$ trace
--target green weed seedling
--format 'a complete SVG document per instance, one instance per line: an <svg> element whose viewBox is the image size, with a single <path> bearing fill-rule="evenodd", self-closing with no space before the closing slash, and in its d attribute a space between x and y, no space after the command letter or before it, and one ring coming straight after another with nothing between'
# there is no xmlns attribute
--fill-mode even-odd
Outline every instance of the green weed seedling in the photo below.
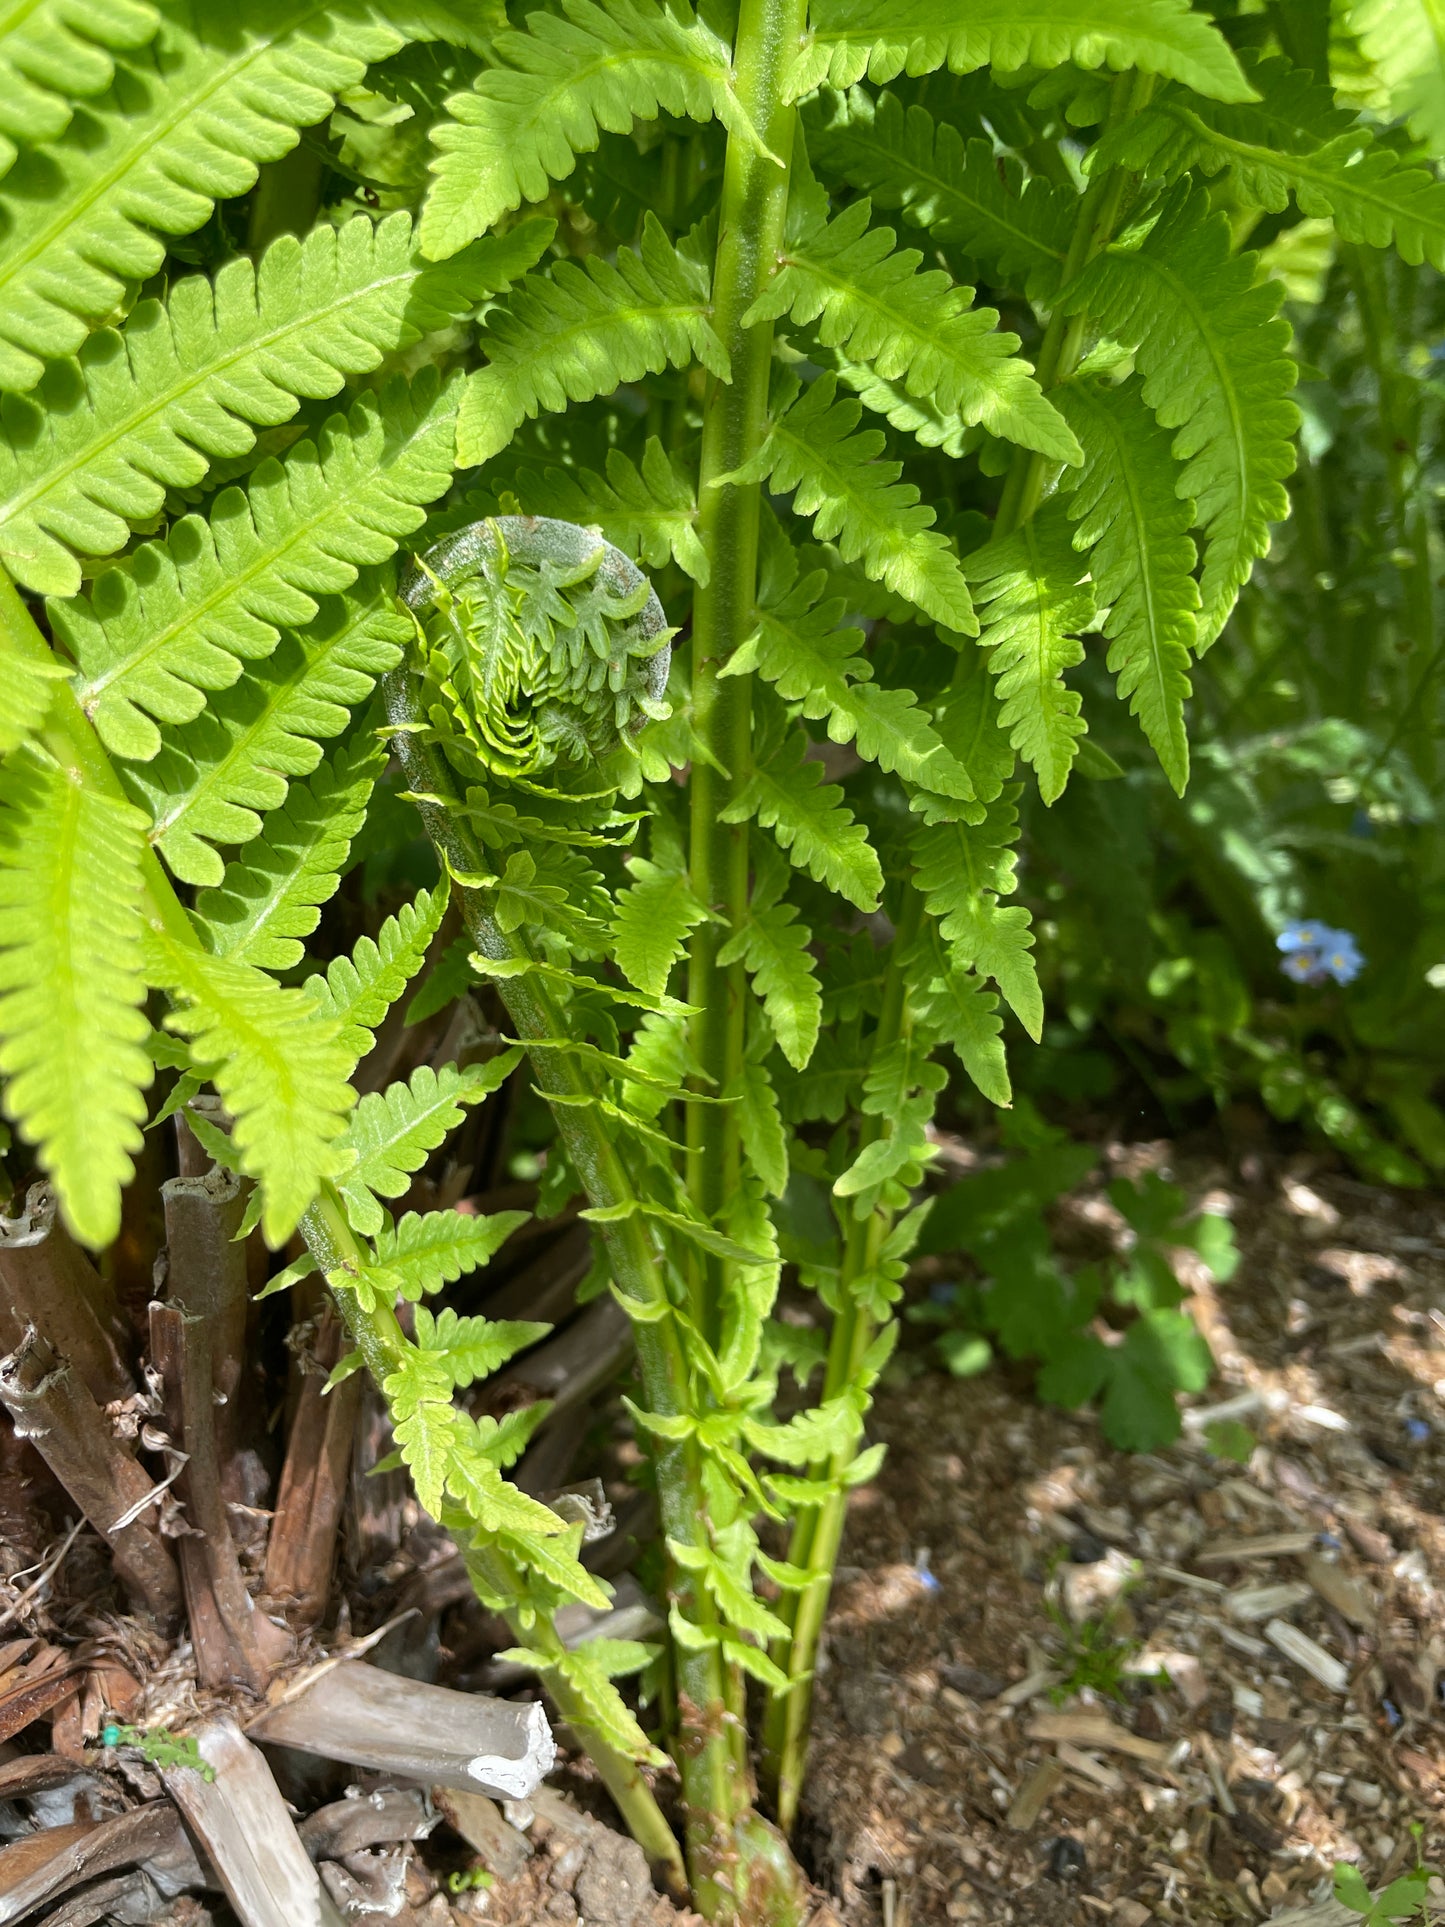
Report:
<svg viewBox="0 0 1445 1927"><path fill-rule="evenodd" d="M197 1771L206 1782L215 1781L215 1769L203 1759L194 1736L174 1734L166 1728L144 1729L113 1721L101 1728L100 1743L105 1749L128 1748L138 1751L148 1763L160 1770L183 1767Z"/></svg>
<svg viewBox="0 0 1445 1927"><path fill-rule="evenodd" d="M938 1342L943 1362L964 1375L986 1364L985 1344L995 1344L1008 1358L1036 1360L1038 1395L1067 1408L1097 1399L1105 1437L1126 1450L1150 1450L1180 1435L1177 1393L1202 1390L1213 1366L1207 1345L1182 1306L1184 1295L1170 1254L1181 1247L1195 1250L1218 1281L1231 1277L1239 1261L1229 1220L1211 1213L1187 1214L1183 1192L1154 1175L1112 1183L1107 1193L1130 1227L1130 1248L1121 1260L1065 1271L1054 1253L1047 1229L1046 1210L1093 1169L1093 1151L1061 1140L1038 1145L999 1167L965 1179L936 1202L922 1230L920 1246L929 1252L965 1251L986 1275L982 1289L965 1288L910 1314L923 1322L947 1325Z"/></svg>

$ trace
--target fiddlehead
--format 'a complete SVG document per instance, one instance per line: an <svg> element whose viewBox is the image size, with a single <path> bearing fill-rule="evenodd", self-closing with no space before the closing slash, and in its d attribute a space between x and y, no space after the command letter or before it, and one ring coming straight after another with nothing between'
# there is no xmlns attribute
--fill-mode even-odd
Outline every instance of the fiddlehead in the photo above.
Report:
<svg viewBox="0 0 1445 1927"><path fill-rule="evenodd" d="M666 718L671 629L646 576L596 530L541 517L498 517L469 524L419 556L402 581L399 593L416 620L422 680L419 706L436 738L452 751L459 738L493 777L524 780L603 757L636 734L648 720Z"/></svg>

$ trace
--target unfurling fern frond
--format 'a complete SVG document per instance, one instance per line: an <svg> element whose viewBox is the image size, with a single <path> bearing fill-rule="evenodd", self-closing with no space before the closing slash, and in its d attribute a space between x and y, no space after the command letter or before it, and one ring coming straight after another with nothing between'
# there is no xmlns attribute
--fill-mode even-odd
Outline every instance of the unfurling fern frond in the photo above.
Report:
<svg viewBox="0 0 1445 1927"><path fill-rule="evenodd" d="M821 763L806 759L807 738L795 730L765 765L755 770L721 814L723 822L745 822L755 816L762 827L773 831L779 845L796 865L867 912L875 908L883 886L881 866L865 830L843 803L840 787L824 783Z"/></svg>
<svg viewBox="0 0 1445 1927"><path fill-rule="evenodd" d="M1304 215L1332 218L1342 240L1380 247L1394 246L1408 263L1445 267L1445 186L1431 170L1373 139L1369 125L1347 109L1337 108L1331 88L1278 58L1260 60L1245 56L1245 70L1262 97L1257 103L1223 105L1171 90L1152 102L1147 110L1102 140L1092 156L1094 167L1114 162L1137 171L1174 178L1196 167L1209 176L1229 168L1244 197L1273 212L1284 211L1293 195Z"/></svg>
<svg viewBox="0 0 1445 1927"><path fill-rule="evenodd" d="M282 987L256 967L213 955L160 929L148 928L144 942L147 978L179 1000L165 1024L187 1038L195 1067L209 1077L234 1120L232 1136L241 1168L256 1179L262 1190L262 1227L272 1246L284 1242L315 1197L322 1179L338 1175L349 1162L337 1145L356 1097L346 1080L351 1065L334 1021L320 1014L310 996L298 988Z"/></svg>
<svg viewBox="0 0 1445 1927"><path fill-rule="evenodd" d="M55 1184L67 1221L78 1238L100 1248L119 1230L121 1191L132 1175L153 1067L143 1045L147 1032L141 962L141 866L146 822L139 810L86 788L68 771L26 748L9 757L0 773L0 1070L5 1074L4 1106Z"/></svg>
<svg viewBox="0 0 1445 1927"><path fill-rule="evenodd" d="M1283 479L1292 472L1299 411L1288 398L1297 374L1287 355L1290 328L1277 314L1283 292L1277 283L1255 284L1256 255L1232 253L1228 217L1208 213L1207 194L1180 184L1140 246L1111 248L1092 262L1060 298L1070 312L1088 312L1108 335L1137 355L1145 400L1163 427L1177 430L1173 451L1182 464L1177 493L1193 499L1206 537L1198 647L1216 640L1256 559L1268 552L1271 524L1289 513Z"/></svg>
<svg viewBox="0 0 1445 1927"><path fill-rule="evenodd" d="M1081 68L1135 69L1181 81L1203 95L1226 100L1250 99L1249 87L1227 42L1210 21L1191 11L1187 0L1033 0L1025 7L1012 0L973 0L965 9L947 0L815 0L789 83L794 99L825 83L844 88L865 76L884 82L901 73L920 75L945 66L964 74L990 64L1002 73L1026 67L1053 68L1069 62Z"/></svg>
<svg viewBox="0 0 1445 1927"><path fill-rule="evenodd" d="M1082 379L1057 392L1085 450L1085 463L1067 507L1079 525L1074 542L1087 549L1096 599L1108 611L1102 629L1110 644L1107 664L1176 791L1183 793L1189 767L1183 708L1190 694L1189 651L1194 641L1200 593L1192 575L1196 548L1188 532L1194 517L1192 506L1175 491L1181 472L1170 452L1167 435L1149 418L1136 377L1112 391Z"/></svg>
<svg viewBox="0 0 1445 1927"><path fill-rule="evenodd" d="M595 255L584 266L560 261L550 274L530 274L508 300L489 315L481 342L489 363L468 379L457 423L457 459L462 464L479 464L504 449L523 420L595 397L671 364L686 367L696 360L721 379L729 379L729 359L711 324L707 273L674 249L654 215L648 216L639 250L618 249L615 264Z"/></svg>
<svg viewBox="0 0 1445 1927"><path fill-rule="evenodd" d="M895 251L893 229L869 229L870 203L863 199L830 221L820 218L785 246L776 272L744 318L744 325L789 314L797 324L818 322L820 341L872 366L883 379L901 379L909 392L970 425L982 423L990 432L1062 462L1077 462L1079 453L1070 432L1034 382L1030 365L1017 357L1018 336L996 332L997 310L970 307L974 290L956 287L941 269L919 272L920 252L910 249Z"/></svg>
<svg viewBox="0 0 1445 1927"><path fill-rule="evenodd" d="M215 199L244 193L255 181L259 165L291 150L300 129L324 118L339 91L361 79L368 63L395 52L407 36L363 0L288 5L282 0L235 0L226 6L174 0L153 43L118 65L108 93L78 106L67 132L53 144L23 153L7 177L0 241L0 389L28 390L40 379L46 359L77 351L89 328L119 305L127 280L144 280L163 263L166 248L158 236L188 233L206 220Z"/></svg>
<svg viewBox="0 0 1445 1927"><path fill-rule="evenodd" d="M1086 726L1080 715L1081 697L1064 683L1063 672L1083 660L1084 648L1076 637L1094 623L1095 603L1090 582L1080 580L1085 566L1073 547L1063 510L1052 502L1004 541L987 544L969 556L964 564L981 616L980 646L987 648L1000 699L999 726L1008 731L1013 748L1035 769L1044 801L1050 804L1062 793Z"/></svg>
<svg viewBox="0 0 1445 1927"><path fill-rule="evenodd" d="M861 562L864 570L945 629L964 634L977 633L977 623L956 554L944 536L933 529L934 510L920 503L916 487L899 481L901 464L876 460L886 442L881 430L854 433L862 408L856 400L835 401L836 377L825 373L799 396L790 376L780 392L768 435L757 454L725 481L771 480L775 493L795 491L795 511L813 518L818 539L835 541L844 560Z"/></svg>
<svg viewBox="0 0 1445 1927"><path fill-rule="evenodd" d="M318 926L321 906L336 892L352 841L363 824L374 782L386 760L380 744L361 737L319 769L308 783L293 785L284 806L270 813L262 835L250 841L243 856L228 864L220 884L199 894L195 916L211 952L271 970L290 969L303 958L303 940Z"/></svg>
<svg viewBox="0 0 1445 1927"><path fill-rule="evenodd" d="M604 132L626 133L634 124L667 113L704 123L715 115L731 128L748 123L734 91L729 48L680 1L665 9L653 0L611 0L605 9L589 0L564 0L561 16L540 12L529 15L525 31L505 30L491 42L490 61L469 92L452 95L446 104L449 117L432 130L434 179L422 215L422 244L433 259L450 255L522 202L544 200L552 183L571 175L578 155L595 150Z"/></svg>
<svg viewBox="0 0 1445 1927"><path fill-rule="evenodd" d="M996 153L992 143L980 137L965 142L958 129L915 104L905 109L893 94L872 95L856 86L845 93L827 94L805 114L811 160L928 234L935 243L954 246L987 267L994 278L1021 277L1031 299L1047 301L1058 288L1077 205L1074 193L1039 178L1024 179L1017 162Z"/></svg>
<svg viewBox="0 0 1445 1927"><path fill-rule="evenodd" d="M130 527L153 519L168 489L198 484L214 458L236 458L253 448L257 428L277 425L293 416L300 400L330 397L344 381L451 321L531 268L550 239L552 223L531 220L502 238L488 237L443 267L429 266L415 254L410 219L400 212L377 226L366 217L315 229L303 243L288 235L276 240L255 267L245 256L222 267L213 285L200 276L179 281L165 302L147 300L133 311L122 330L92 335L77 362L54 363L32 397L9 397L0 413L0 560L23 585L51 594L75 594L82 574L72 554L106 555L126 543Z"/></svg>
<svg viewBox="0 0 1445 1927"><path fill-rule="evenodd" d="M352 1227L363 1235L374 1236L386 1222L378 1198L393 1199L404 1195L426 1158L461 1121L466 1106L480 1102L502 1084L521 1059L521 1050L515 1047L464 1071L451 1064L436 1072L426 1065L418 1066L409 1080L364 1095L339 1147L356 1158L339 1185Z"/></svg>
<svg viewBox="0 0 1445 1927"><path fill-rule="evenodd" d="M420 969L447 908L450 890L445 877L436 889L419 891L415 900L384 920L375 940L363 935L350 955L333 958L324 975L308 978L305 988L315 997L319 1009L341 1025L343 1041L354 1063L372 1047L373 1034Z"/></svg>
<svg viewBox="0 0 1445 1927"><path fill-rule="evenodd" d="M58 139L70 124L75 100L105 93L113 81L116 55L136 51L153 38L159 23L158 9L147 0L29 0L0 23L0 176L13 165L19 144L28 147Z"/></svg>
<svg viewBox="0 0 1445 1927"><path fill-rule="evenodd" d="M305 633L288 637L270 660L264 676L247 675L213 700L209 710L169 736L160 755L148 764L124 766L124 779L133 796L144 800L153 819L149 837L176 876L186 882L215 885L223 882L224 864L213 845L248 842L260 829L260 814L283 805L291 777L309 774L322 759L321 742L340 734L350 722L352 709L370 694L378 678L400 661L408 630L390 595L390 573L385 571L351 596L327 600Z"/></svg>
<svg viewBox="0 0 1445 1927"><path fill-rule="evenodd" d="M586 526L596 524L612 544L654 568L673 560L702 587L708 580L708 557L696 530L698 510L693 487L682 477L657 437L647 439L639 469L619 448L607 450L605 478L586 468L520 469L511 482L523 510Z"/></svg>
<svg viewBox="0 0 1445 1927"><path fill-rule="evenodd" d="M999 899L1016 891L1017 784L1006 787L979 824L946 823L915 830L911 844L916 869L915 882L957 968L970 968L993 979L1031 1036L1037 1041L1042 1027L1043 1005L1032 955L1033 937L1028 909L1018 905L1002 907Z"/></svg>
<svg viewBox="0 0 1445 1927"><path fill-rule="evenodd" d="M174 525L165 543L145 544L125 565L103 573L91 598L50 604L52 622L78 664L76 694L110 750L141 761L156 755L162 738L152 719L178 724L200 715L210 691L227 689L241 675L243 663L271 655L283 626L303 626L316 616L319 596L348 590L363 565L385 561L450 483L456 390L425 370L411 385L393 381L378 398L360 397L346 416L333 416L316 443L300 442L283 460L262 462L245 489L223 490L206 518L187 517Z"/></svg>
<svg viewBox="0 0 1445 1927"><path fill-rule="evenodd" d="M827 720L829 738L836 743L854 742L860 756L940 794L971 800L974 792L967 771L951 756L911 690L885 689L872 681L872 668L862 655L863 631L840 626L847 606L844 597L826 597L827 575L820 571L803 578L782 602L758 610L758 629L733 654L721 675L757 672L773 684L787 702L800 702L806 718Z"/></svg>
<svg viewBox="0 0 1445 1927"><path fill-rule="evenodd" d="M510 780L604 755L636 734L647 720L669 714L665 696L671 658L665 613L647 578L597 531L554 520L507 516L468 524L424 553L403 581L401 595L414 614L421 689L418 709L442 738L467 744L486 773ZM508 861L508 885L519 902L541 866L565 876L567 852L544 844L537 857L515 850ZM573 871L560 888L549 882L532 894L562 902L573 885L575 909L588 894L591 881ZM519 916L518 921L548 921L548 917Z"/></svg>

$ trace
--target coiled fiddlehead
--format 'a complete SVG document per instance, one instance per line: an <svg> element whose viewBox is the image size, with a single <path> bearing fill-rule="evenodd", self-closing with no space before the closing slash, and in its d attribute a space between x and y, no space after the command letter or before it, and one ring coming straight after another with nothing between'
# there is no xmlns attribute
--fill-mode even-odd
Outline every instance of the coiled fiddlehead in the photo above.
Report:
<svg viewBox="0 0 1445 1927"><path fill-rule="evenodd" d="M421 708L439 739L462 737L494 776L527 779L556 766L595 760L626 741L648 721L670 715L665 695L671 657L669 630L661 604L644 574L596 530L541 517L495 517L468 524L415 559L398 591L417 622L422 677Z"/></svg>

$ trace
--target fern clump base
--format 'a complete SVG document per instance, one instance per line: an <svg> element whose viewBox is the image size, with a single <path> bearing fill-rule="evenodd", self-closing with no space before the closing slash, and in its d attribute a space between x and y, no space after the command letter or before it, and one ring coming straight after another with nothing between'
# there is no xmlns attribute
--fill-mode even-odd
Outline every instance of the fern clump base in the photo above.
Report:
<svg viewBox="0 0 1445 1927"><path fill-rule="evenodd" d="M1308 595L1328 572L1313 481L1329 411L1298 384L1293 327L1307 274L1342 273L1381 405L1372 500L1399 556L1400 637L1421 650L1404 723L1350 767L1362 804L1417 821L1433 780L1438 559L1420 485L1427 406L1392 332L1392 294L1445 261L1437 87L1364 6L1317 33L1297 7L1203 9L1182 0L1053 0L1026 19L1000 1L742 0L734 11L622 0L469 11L439 0L56 3L0 28L0 1068L12 1148L52 1182L69 1230L97 1251L121 1237L149 1127L183 1109L207 1155L249 1187L246 1228L294 1254L270 1288L320 1276L388 1409L400 1464L607 1786L662 1882L716 1922L790 1923L807 1909L792 1851L826 1608L851 1498L881 1462L867 1432L936 1187L938 1125L991 1115L1094 1014L1106 937L1074 955L1090 880L1154 833L1188 850L1190 887L1277 969L1276 937L1315 912L1277 846L1236 885L1250 839L1221 830L1251 785L1211 737L1270 675L1253 586L1293 500L1310 505ZM561 1639L559 1610L608 1607L572 1517L513 1476L543 1411L476 1418L462 1396L540 1336L538 1320L464 1315L445 1295L493 1256L518 1220L417 1208L426 1172L484 1102L532 1120L539 1212L576 1205L637 1354L626 1410L658 1499L647 1573L667 1625L659 1641ZM1032 1350L992 1298L990 1336L1142 1443L1208 1368L1172 1277L1108 1279L1119 1344L1083 1331L1098 1307L1025 1231L976 1243L999 1275L1047 1277L1080 1316ZM1174 905L1135 924L1177 954L1146 992L1179 1062L1221 1097L1226 1028L1282 1115L1309 1103L1342 1143L1369 1135L1306 1045L1229 1018L1235 978ZM462 999L451 1052L395 1075L397 1036ZM1424 1080L1394 1067L1377 1087L1423 1143L1436 1125ZM677 1774L681 1827L669 1824L657 1779ZM1148 799L1129 843L1121 795ZM1318 327L1305 362L1344 353ZM1162 1239L1152 1199L1124 1201Z"/></svg>

